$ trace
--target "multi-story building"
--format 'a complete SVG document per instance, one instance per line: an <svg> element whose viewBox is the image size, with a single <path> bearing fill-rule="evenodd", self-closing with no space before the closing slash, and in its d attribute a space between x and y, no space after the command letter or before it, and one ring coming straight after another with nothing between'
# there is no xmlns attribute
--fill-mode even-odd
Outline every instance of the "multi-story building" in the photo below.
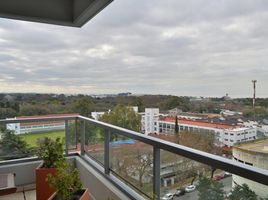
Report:
<svg viewBox="0 0 268 200"><path fill-rule="evenodd" d="M266 140L262 140L251 142L246 143L233 146L233 160L249 165L267 170L268 168L268 139L264 139ZM233 175L233 186L238 185L247 184L251 190L252 190L261 197L266 198L267 196L268 186L262 185L264 184L257 183L251 180L235 175Z"/></svg>
<svg viewBox="0 0 268 200"><path fill-rule="evenodd" d="M141 125L142 129L141 131L147 135L151 133L157 133L158 131L157 127L157 123L159 118L159 108L145 108L145 113L141 113L142 117L141 118Z"/></svg>
<svg viewBox="0 0 268 200"><path fill-rule="evenodd" d="M48 131L57 130L64 130L65 128L65 121L45 121L41 122L28 122L22 123L24 122L19 123L15 123L7 124L6 127L9 130L14 131L15 134L22 134L36 132ZM18 119L18 120L23 119L41 118L56 117L73 116L77 116L80 114L55 114L51 115L47 115L31 116L21 116L7 119L7 120Z"/></svg>
<svg viewBox="0 0 268 200"><path fill-rule="evenodd" d="M257 132L257 128L251 126L245 127L241 125L236 125L224 123L218 123L214 122L206 121L200 118L188 118L182 117L185 115L177 115L179 119L178 121L179 131L202 132L207 132L215 134L215 143L220 146L226 146L230 147L237 143L239 143L256 139ZM144 114L142 116L142 131L147 135L151 133L162 134L174 134L175 130L175 117L168 116L164 116L159 114L159 109L146 109Z"/></svg>

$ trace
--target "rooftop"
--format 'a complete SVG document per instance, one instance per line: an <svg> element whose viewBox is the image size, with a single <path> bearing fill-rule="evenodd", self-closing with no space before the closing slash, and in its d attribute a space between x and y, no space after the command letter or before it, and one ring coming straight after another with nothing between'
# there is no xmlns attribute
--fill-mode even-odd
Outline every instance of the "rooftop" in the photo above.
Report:
<svg viewBox="0 0 268 200"><path fill-rule="evenodd" d="M184 124L197 126L213 128L220 129L233 129L238 127L240 126L234 125L232 125L220 123L213 123L204 121L196 120L179 119L178 118L178 123L180 124ZM160 118L160 121L170 122L175 123L175 121L174 117L162 117L164 118Z"/></svg>
<svg viewBox="0 0 268 200"><path fill-rule="evenodd" d="M263 153L267 154L268 157L268 139L264 139L264 140L251 141L251 142L244 143L233 146L233 148L235 148L248 151L253 152Z"/></svg>

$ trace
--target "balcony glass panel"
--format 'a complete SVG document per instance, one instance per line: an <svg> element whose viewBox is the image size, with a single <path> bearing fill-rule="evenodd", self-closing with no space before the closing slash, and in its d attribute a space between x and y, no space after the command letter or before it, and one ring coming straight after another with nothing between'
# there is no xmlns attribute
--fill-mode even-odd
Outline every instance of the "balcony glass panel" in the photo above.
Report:
<svg viewBox="0 0 268 200"><path fill-rule="evenodd" d="M86 154L98 162L99 164L104 165L104 129L91 124L87 122L85 124L85 150Z"/></svg>
<svg viewBox="0 0 268 200"><path fill-rule="evenodd" d="M110 163L112 172L118 177L126 183L132 187L140 193L146 198L153 198L153 150L152 146L146 144L126 137L121 136L115 133L111 133L110 152Z"/></svg>

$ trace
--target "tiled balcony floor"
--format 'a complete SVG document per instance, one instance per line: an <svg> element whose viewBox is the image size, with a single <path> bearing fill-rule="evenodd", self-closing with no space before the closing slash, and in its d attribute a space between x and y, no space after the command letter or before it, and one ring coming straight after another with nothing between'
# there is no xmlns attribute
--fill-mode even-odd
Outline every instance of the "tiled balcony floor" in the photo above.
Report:
<svg viewBox="0 0 268 200"><path fill-rule="evenodd" d="M0 195L0 200L36 200L36 195L35 184L28 184L30 185L26 185L17 187L17 192L12 194L1 196Z"/></svg>
<svg viewBox="0 0 268 200"><path fill-rule="evenodd" d="M36 191L34 190L29 190L31 191L19 192L3 196L0 196L0 200L36 200Z"/></svg>

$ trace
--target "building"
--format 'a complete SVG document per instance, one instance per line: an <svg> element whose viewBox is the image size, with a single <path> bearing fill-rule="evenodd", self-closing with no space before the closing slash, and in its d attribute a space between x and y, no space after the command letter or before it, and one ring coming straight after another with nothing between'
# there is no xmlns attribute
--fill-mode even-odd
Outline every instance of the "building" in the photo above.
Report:
<svg viewBox="0 0 268 200"><path fill-rule="evenodd" d="M157 123L159 118L159 108L145 108L145 113L141 113L142 117L141 118L141 127L143 134L144 132L146 136L147 135L151 133L157 133L158 131L157 127Z"/></svg>
<svg viewBox="0 0 268 200"><path fill-rule="evenodd" d="M102 114L103 116L105 112L91 112L91 117L96 120L99 120L102 116Z"/></svg>
<svg viewBox="0 0 268 200"><path fill-rule="evenodd" d="M267 170L268 168L268 139L264 139L266 140L261 140L242 144L233 146L233 160L249 165ZM267 196L268 186L262 185L264 184L257 183L251 180L235 175L233 175L233 186L237 185L241 185L244 183L248 185L251 190L252 190L261 197L266 198Z"/></svg>
<svg viewBox="0 0 268 200"><path fill-rule="evenodd" d="M41 122L27 122L15 123L7 124L6 126L7 130L15 131L13 132L16 134L21 134L30 133L47 131L58 130L64 130L65 128L65 121L45 121ZM38 118L36 119L41 118L59 117L70 116L79 116L79 114L55 114L51 115L47 115L31 116L21 116L7 119L7 120L11 120L15 119L20 120Z"/></svg>
<svg viewBox="0 0 268 200"><path fill-rule="evenodd" d="M242 127L235 125L231 125L227 124L210 122L199 120L178 119L178 123L179 127L179 131L203 132L207 132L212 133L215 135L215 143L220 145L221 146L226 146L230 147L237 143L248 141L256 139L257 131L257 129L253 127ZM157 123L157 132L161 134L174 134L175 130L175 119L170 117L162 117Z"/></svg>
<svg viewBox="0 0 268 200"><path fill-rule="evenodd" d="M243 115L243 113L242 112L227 110L222 110L220 113L221 115L226 116L232 116L239 115Z"/></svg>
<svg viewBox="0 0 268 200"><path fill-rule="evenodd" d="M226 123L214 122L205 117L209 115L200 115L194 116L193 114L189 115L183 113L178 115L178 119L179 131L204 132L214 133L215 137L215 144L222 146L226 146L230 147L237 143L239 143L256 139L257 132L257 128L252 126L247 126L230 124ZM175 130L175 117L164 115L159 114L159 109L151 108L146 108L144 113L142 115L142 121L141 119L142 127L142 132L147 135L151 133L162 134L174 134Z"/></svg>

